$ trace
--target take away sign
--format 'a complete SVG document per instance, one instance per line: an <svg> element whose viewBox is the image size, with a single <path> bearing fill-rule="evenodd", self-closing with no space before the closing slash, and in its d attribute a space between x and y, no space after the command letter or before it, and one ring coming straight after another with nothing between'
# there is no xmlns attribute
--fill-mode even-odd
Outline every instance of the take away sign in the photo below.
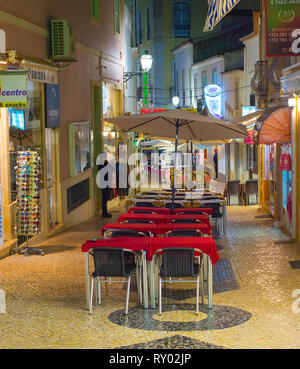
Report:
<svg viewBox="0 0 300 369"><path fill-rule="evenodd" d="M5 108L10 107L16 107L23 108L27 107L27 83L26 72L12 72L0 71L0 106Z"/></svg>

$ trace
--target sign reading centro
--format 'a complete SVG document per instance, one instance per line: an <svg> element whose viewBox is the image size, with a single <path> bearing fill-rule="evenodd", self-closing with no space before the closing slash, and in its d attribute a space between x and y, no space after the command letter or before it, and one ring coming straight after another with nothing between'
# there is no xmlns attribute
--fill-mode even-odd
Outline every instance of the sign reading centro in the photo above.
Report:
<svg viewBox="0 0 300 369"><path fill-rule="evenodd" d="M0 72L0 107L27 107L27 85L26 72L8 72L2 71L4 72Z"/></svg>

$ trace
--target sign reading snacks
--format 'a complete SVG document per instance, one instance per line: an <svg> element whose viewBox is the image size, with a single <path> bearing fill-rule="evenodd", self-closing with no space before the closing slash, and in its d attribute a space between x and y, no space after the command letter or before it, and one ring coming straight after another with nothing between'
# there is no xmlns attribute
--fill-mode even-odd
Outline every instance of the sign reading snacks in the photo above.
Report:
<svg viewBox="0 0 300 369"><path fill-rule="evenodd" d="M266 14L266 35L267 57L293 56L300 55L300 0L265 0Z"/></svg>
<svg viewBox="0 0 300 369"><path fill-rule="evenodd" d="M27 107L27 85L26 72L8 72L2 71L4 72L0 72L0 107Z"/></svg>

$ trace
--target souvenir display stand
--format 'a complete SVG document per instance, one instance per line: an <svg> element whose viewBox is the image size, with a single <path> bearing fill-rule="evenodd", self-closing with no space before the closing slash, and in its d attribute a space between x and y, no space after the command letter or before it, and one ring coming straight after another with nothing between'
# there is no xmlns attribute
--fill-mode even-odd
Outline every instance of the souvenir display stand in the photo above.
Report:
<svg viewBox="0 0 300 369"><path fill-rule="evenodd" d="M17 194L16 231L18 236L24 239L26 239L25 246L19 247L13 250L12 253L24 251L24 255L27 256L29 250L34 251L41 255L44 255L44 250L33 247L29 247L28 239L40 233L40 196L39 192L40 188L41 161L38 153L31 151L23 151L18 153L17 159L16 174Z"/></svg>

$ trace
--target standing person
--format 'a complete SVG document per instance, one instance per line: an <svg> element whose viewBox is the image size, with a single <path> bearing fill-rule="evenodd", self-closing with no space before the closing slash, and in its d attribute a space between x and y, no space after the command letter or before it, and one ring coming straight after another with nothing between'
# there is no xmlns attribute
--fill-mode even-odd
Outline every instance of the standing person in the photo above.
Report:
<svg viewBox="0 0 300 369"><path fill-rule="evenodd" d="M214 151L213 161L214 161L215 174L215 178L218 178L218 151L216 148Z"/></svg>
<svg viewBox="0 0 300 369"><path fill-rule="evenodd" d="M111 218L112 216L112 214L108 213L107 208L107 203L110 199L111 193L111 189L108 185L104 188L101 188L102 196L102 217L105 218ZM99 165L98 168L99 171L108 165L108 161L106 160L105 160L103 165ZM108 178L108 174L105 174L104 178L107 182Z"/></svg>

